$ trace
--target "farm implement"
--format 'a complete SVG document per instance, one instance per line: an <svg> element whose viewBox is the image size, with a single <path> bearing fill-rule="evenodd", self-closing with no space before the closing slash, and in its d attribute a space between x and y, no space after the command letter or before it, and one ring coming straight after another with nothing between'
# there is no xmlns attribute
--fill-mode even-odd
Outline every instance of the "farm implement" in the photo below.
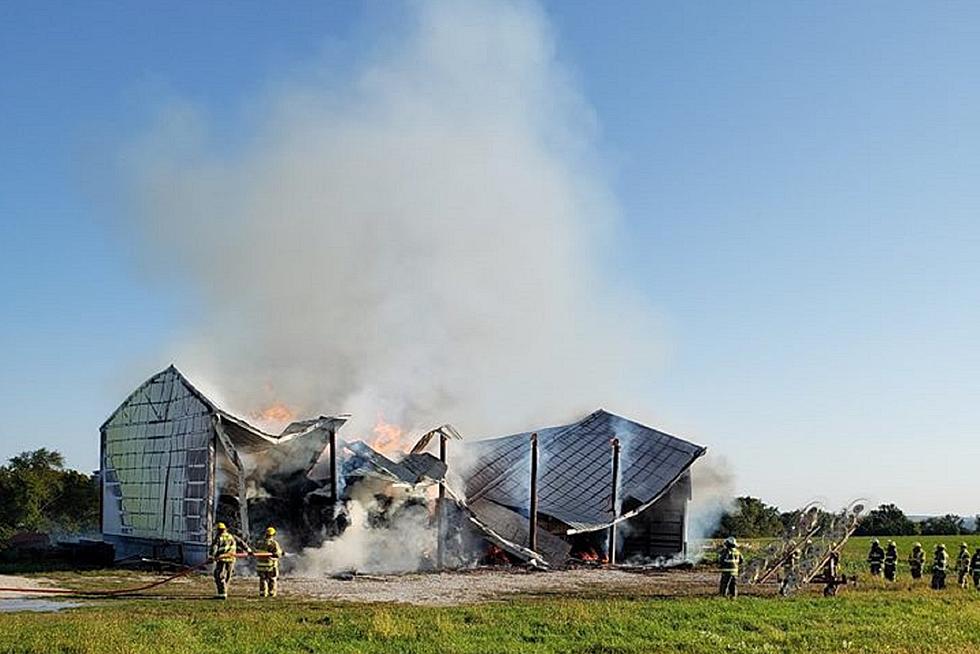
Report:
<svg viewBox="0 0 980 654"><path fill-rule="evenodd" d="M862 503L854 502L837 513L829 513L821 509L820 505L813 503L799 510L781 538L772 541L747 561L740 576L740 582L744 584L757 584L778 583L780 595L791 595L806 584L819 583L824 585L824 595L835 596L839 587L848 583L848 579L839 573L840 556L845 544L856 530L864 507Z"/></svg>

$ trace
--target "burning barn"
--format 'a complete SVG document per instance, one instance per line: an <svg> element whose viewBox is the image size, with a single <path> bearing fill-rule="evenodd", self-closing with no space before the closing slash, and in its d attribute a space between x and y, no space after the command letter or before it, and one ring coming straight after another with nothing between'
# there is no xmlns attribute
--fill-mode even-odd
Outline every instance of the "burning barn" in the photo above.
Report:
<svg viewBox="0 0 980 654"><path fill-rule="evenodd" d="M468 444L469 473L466 477L466 501L470 509L483 523L508 539L537 551L549 564L562 565L570 554L583 560L609 556L613 561L670 559L687 553L687 507L692 491L690 467L706 452L705 448L599 409L579 422Z"/></svg>
<svg viewBox="0 0 980 654"><path fill-rule="evenodd" d="M101 426L101 529L105 540L115 546L117 559L135 555L177 559L193 564L205 560L215 523L222 520L243 536L265 527L260 518L275 515L277 521L304 525L294 533L316 533L332 520L336 482L335 465L328 465L326 479L312 479L311 471L336 438L336 431L346 420L347 416L326 416L290 424L280 435L271 435L222 410L195 388L173 365L140 385ZM317 502L325 494L325 502Z"/></svg>
<svg viewBox="0 0 980 654"><path fill-rule="evenodd" d="M193 563L205 560L215 523L221 521L250 541L269 524L277 525L289 551L303 550L333 559L326 565L366 569L379 560L385 570L398 558L398 570L469 566L482 559L532 561L558 568L572 559L668 559L686 552L686 507L691 495L690 467L706 449L601 410L576 423L482 441L466 442L447 424L426 434L411 452L386 455L363 441L340 441L338 431L349 416L325 416L291 423L278 435L269 434L217 407L171 365L139 386L101 426L101 516L104 539L115 546L116 557L149 556ZM382 434L373 444L388 451L392 434ZM424 452L437 437L439 457ZM454 440L451 456L447 457L447 441ZM447 460L460 469L451 476Z"/></svg>

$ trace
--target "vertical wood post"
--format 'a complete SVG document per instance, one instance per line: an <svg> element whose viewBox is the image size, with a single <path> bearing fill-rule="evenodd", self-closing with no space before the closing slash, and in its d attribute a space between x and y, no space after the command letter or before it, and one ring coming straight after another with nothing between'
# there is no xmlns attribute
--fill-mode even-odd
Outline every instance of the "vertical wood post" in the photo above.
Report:
<svg viewBox="0 0 980 654"><path fill-rule="evenodd" d="M537 552L538 496L537 480L538 472L538 438L537 433L531 433L530 484L529 528L529 549Z"/></svg>
<svg viewBox="0 0 980 654"><path fill-rule="evenodd" d="M436 507L437 513L437 568L442 569L444 565L444 524L445 502L446 491L445 488L445 474L443 480L439 484L438 495L438 499ZM447 436L440 431L439 434L439 458L441 462L447 463Z"/></svg>
<svg viewBox="0 0 980 654"><path fill-rule="evenodd" d="M618 490L620 458L620 440L615 437L612 441L612 470L611 495L613 519L614 523L609 527L608 538L608 560L610 565L616 565L617 541L617 526L614 521L618 518Z"/></svg>
<svg viewBox="0 0 980 654"><path fill-rule="evenodd" d="M336 429L331 428L329 443L329 460L330 472L331 494L334 504L334 510L336 510L336 505L339 501L338 492L338 485L337 455L336 451L337 443Z"/></svg>

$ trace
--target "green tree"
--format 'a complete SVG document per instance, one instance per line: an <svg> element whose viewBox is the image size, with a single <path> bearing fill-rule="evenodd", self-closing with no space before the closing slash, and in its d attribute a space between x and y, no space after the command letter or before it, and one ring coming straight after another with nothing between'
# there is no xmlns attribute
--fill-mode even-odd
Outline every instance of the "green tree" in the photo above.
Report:
<svg viewBox="0 0 980 654"><path fill-rule="evenodd" d="M719 526L714 537L724 537L733 536L741 538L754 538L779 536L783 531L783 525L778 508L766 504L757 498L746 496L735 499L735 508L722 516Z"/></svg>
<svg viewBox="0 0 980 654"><path fill-rule="evenodd" d="M969 533L965 527L963 518L954 514L947 514L943 516L937 516L931 517L922 522L921 527L922 534L927 535L957 535Z"/></svg>
<svg viewBox="0 0 980 654"><path fill-rule="evenodd" d="M883 504L868 513L861 521L856 532L858 535L873 536L913 535L918 533L918 526L905 515L903 511L893 504Z"/></svg>
<svg viewBox="0 0 980 654"><path fill-rule="evenodd" d="M0 467L0 530L0 541L16 531L56 531L79 532L94 530L98 524L98 490L90 477L76 471L64 469L64 459L60 453L43 448L35 451L24 452L10 459L7 465Z"/></svg>
<svg viewBox="0 0 980 654"><path fill-rule="evenodd" d="M67 470L62 474L60 492L49 506L48 513L56 529L70 533L82 533L95 531L99 524L99 490L93 478L74 470Z"/></svg>

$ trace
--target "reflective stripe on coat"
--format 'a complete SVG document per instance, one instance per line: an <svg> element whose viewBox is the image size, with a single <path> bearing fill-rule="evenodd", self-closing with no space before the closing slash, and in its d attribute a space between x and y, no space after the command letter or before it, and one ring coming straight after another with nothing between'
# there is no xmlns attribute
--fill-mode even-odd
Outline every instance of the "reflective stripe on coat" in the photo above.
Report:
<svg viewBox="0 0 980 654"><path fill-rule="evenodd" d="M214 557L216 560L224 562L232 562L236 559L237 545L234 536L227 532L222 532L215 540L213 545Z"/></svg>
<svg viewBox="0 0 980 654"><path fill-rule="evenodd" d="M283 551L281 547L274 538L267 538L255 552L259 554L269 554L272 556L260 556L256 557L256 572L265 572L278 571L279 558L283 555Z"/></svg>

